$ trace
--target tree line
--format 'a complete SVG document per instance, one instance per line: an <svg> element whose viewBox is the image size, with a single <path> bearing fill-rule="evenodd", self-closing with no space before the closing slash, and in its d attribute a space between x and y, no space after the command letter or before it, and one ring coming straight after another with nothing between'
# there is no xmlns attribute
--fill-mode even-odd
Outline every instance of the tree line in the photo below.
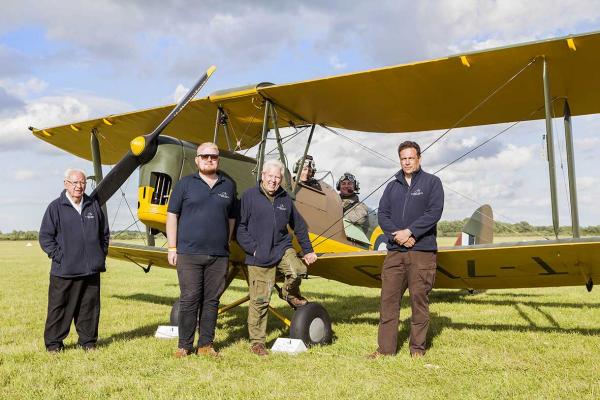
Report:
<svg viewBox="0 0 600 400"><path fill-rule="evenodd" d="M510 223L494 221L494 236L552 236L554 235L552 226L534 226L525 221L514 223ZM464 225L468 219L463 220L447 221L440 221L438 224L438 236L452 237L458 235ZM9 233L4 233L0 231L0 240L38 240L38 231L28 231L14 230ZM130 231L115 231L111 232L111 237L121 240L138 239L146 236L140 232L128 230ZM600 236L600 225L590 226L580 228L581 236ZM559 235L572 236L571 226L564 226L559 229Z"/></svg>

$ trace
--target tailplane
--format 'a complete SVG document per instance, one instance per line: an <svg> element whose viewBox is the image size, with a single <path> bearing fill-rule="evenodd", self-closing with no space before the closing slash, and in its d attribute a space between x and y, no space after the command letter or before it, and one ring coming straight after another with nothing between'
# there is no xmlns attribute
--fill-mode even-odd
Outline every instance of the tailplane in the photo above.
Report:
<svg viewBox="0 0 600 400"><path fill-rule="evenodd" d="M489 244L493 243L493 234L494 222L492 209L490 205L485 204L478 208L467 221L463 227L462 232L458 234L455 244L456 246L460 246L478 244Z"/></svg>

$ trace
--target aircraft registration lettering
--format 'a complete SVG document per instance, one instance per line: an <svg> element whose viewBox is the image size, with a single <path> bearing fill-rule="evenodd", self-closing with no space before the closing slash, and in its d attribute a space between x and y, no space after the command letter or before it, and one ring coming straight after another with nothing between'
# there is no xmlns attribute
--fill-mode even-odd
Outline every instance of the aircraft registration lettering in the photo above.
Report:
<svg viewBox="0 0 600 400"><path fill-rule="evenodd" d="M356 265L358 266L354 266L354 269L367 276L377 281L381 281L381 273L376 273L370 272L366 269L374 269L379 272L380 266L368 265Z"/></svg>
<svg viewBox="0 0 600 400"><path fill-rule="evenodd" d="M489 278L496 277L496 275L477 275L476 272L476 265L475 260L467 260L467 273L469 278Z"/></svg>
<svg viewBox="0 0 600 400"><path fill-rule="evenodd" d="M541 273L538 275L564 275L569 273L567 272L559 272L555 271L552 267L539 257L532 257L532 258L540 267L546 271L545 273Z"/></svg>

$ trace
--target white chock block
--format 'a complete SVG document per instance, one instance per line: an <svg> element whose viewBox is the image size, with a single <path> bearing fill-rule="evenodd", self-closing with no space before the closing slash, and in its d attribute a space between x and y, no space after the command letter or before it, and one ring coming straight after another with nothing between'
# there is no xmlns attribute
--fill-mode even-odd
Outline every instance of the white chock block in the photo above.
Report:
<svg viewBox="0 0 600 400"><path fill-rule="evenodd" d="M178 326L158 326L158 328L155 334L155 337L158 338L165 339L169 339L178 338Z"/></svg>
<svg viewBox="0 0 600 400"><path fill-rule="evenodd" d="M296 354L307 351L307 348L302 340L298 339L284 338L278 338L275 342L271 349L272 352L279 352L291 354Z"/></svg>

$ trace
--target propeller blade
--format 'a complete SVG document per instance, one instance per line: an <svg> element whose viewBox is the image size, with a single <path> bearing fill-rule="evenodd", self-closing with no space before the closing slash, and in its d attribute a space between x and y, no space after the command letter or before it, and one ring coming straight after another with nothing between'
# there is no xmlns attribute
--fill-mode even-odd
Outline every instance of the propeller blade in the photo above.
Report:
<svg viewBox="0 0 600 400"><path fill-rule="evenodd" d="M130 150L110 171L96 187L90 196L95 197L101 206L106 203L135 170L141 163L138 159Z"/></svg>
<svg viewBox="0 0 600 400"><path fill-rule="evenodd" d="M148 161L154 157L158 146L157 139L162 132L168 125L185 107L198 93L216 69L216 66L211 66L158 126L149 134L137 138L132 141L132 150L134 141L138 144L136 148L140 151L135 153L131 150L116 164L106 176L97 186L91 194L92 197L96 197L101 206L119 189L119 188L140 165ZM138 139L144 138L142 142Z"/></svg>

